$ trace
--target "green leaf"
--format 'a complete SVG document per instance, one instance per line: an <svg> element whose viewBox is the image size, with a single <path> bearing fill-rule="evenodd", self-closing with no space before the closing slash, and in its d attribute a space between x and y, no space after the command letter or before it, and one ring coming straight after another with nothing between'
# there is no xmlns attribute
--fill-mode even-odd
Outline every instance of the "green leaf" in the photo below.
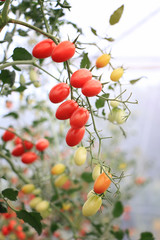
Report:
<svg viewBox="0 0 160 240"><path fill-rule="evenodd" d="M15 65L12 65L13 68L18 71L21 71L21 69Z"/></svg>
<svg viewBox="0 0 160 240"><path fill-rule="evenodd" d="M110 42L113 42L115 40L111 37L107 37L109 38L105 37L104 39Z"/></svg>
<svg viewBox="0 0 160 240"><path fill-rule="evenodd" d="M74 188L70 188L72 189L66 190L67 195L68 194L73 194L73 193L78 191L82 189L81 185L80 187Z"/></svg>
<svg viewBox="0 0 160 240"><path fill-rule="evenodd" d="M0 202L0 213L7 213L7 207L4 202Z"/></svg>
<svg viewBox="0 0 160 240"><path fill-rule="evenodd" d="M123 240L124 234L124 233L121 229L117 231L110 230L112 231L110 231L113 236L118 240Z"/></svg>
<svg viewBox="0 0 160 240"><path fill-rule="evenodd" d="M21 86L13 90L14 91L18 92L22 92L26 89L28 89L26 87L21 85Z"/></svg>
<svg viewBox="0 0 160 240"><path fill-rule="evenodd" d="M57 223L53 222L52 221L50 228L51 232L54 233L59 227Z"/></svg>
<svg viewBox="0 0 160 240"><path fill-rule="evenodd" d="M132 85L136 83L140 80L142 80L140 79L144 77L142 77L132 80L130 80L130 82Z"/></svg>
<svg viewBox="0 0 160 240"><path fill-rule="evenodd" d="M92 173L88 172L83 172L85 173L82 173L81 177L84 181L89 183L92 182L93 182Z"/></svg>
<svg viewBox="0 0 160 240"><path fill-rule="evenodd" d="M2 70L0 74L0 80L2 80L3 84L9 84L10 86L11 87L12 87L15 81L15 72L14 71L10 72L9 70Z"/></svg>
<svg viewBox="0 0 160 240"><path fill-rule="evenodd" d="M98 98L95 103L96 108L98 109L104 107L106 100L101 98ZM107 94L100 95L103 97L108 98L109 96L108 92Z"/></svg>
<svg viewBox="0 0 160 240"><path fill-rule="evenodd" d="M40 221L42 220L42 218L40 214L41 213L33 212L28 212L25 210L20 210L22 211L17 211L16 213L18 218L23 220L26 224L27 223L35 229L39 235L41 234L42 230L42 225Z"/></svg>
<svg viewBox="0 0 160 240"><path fill-rule="evenodd" d="M22 48L18 47L14 49L13 53L12 58L14 61L19 60L31 60L32 59L32 55L24 48Z"/></svg>
<svg viewBox="0 0 160 240"><path fill-rule="evenodd" d="M13 117L14 119L18 119L19 117L18 113L14 112L11 112L3 116L4 118L7 117Z"/></svg>
<svg viewBox="0 0 160 240"><path fill-rule="evenodd" d="M120 217L123 213L123 206L121 202L119 201L118 200L115 204L114 208L112 212L112 213L115 218Z"/></svg>
<svg viewBox="0 0 160 240"><path fill-rule="evenodd" d="M88 57L88 53L83 53L83 57L80 64L80 68L85 68L89 69L91 64L89 58Z"/></svg>
<svg viewBox="0 0 160 240"><path fill-rule="evenodd" d="M4 41L9 42L13 41L12 40L12 36L13 37L11 32L7 32L5 36Z"/></svg>
<svg viewBox="0 0 160 240"><path fill-rule="evenodd" d="M97 33L95 29L91 27L91 30L94 35L97 36Z"/></svg>
<svg viewBox="0 0 160 240"><path fill-rule="evenodd" d="M48 120L47 118L42 118L38 120L34 120L32 124L33 127L35 127L40 124Z"/></svg>
<svg viewBox="0 0 160 240"><path fill-rule="evenodd" d="M142 232L139 240L154 240L155 239L152 233L150 232L143 232L143 234Z"/></svg>
<svg viewBox="0 0 160 240"><path fill-rule="evenodd" d="M18 192L18 191L12 188L8 188L4 190L3 189L2 193L4 197L12 201L16 201L17 200Z"/></svg>
<svg viewBox="0 0 160 240"><path fill-rule="evenodd" d="M111 16L109 21L111 25L113 25L119 22L120 19L122 15L124 9L124 5L123 5L120 7L115 11L113 13Z"/></svg>

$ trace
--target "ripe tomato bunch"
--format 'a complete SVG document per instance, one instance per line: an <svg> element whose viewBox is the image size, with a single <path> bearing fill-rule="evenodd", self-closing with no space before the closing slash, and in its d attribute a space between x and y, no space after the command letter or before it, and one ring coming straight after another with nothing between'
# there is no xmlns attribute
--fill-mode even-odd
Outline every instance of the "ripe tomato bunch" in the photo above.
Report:
<svg viewBox="0 0 160 240"><path fill-rule="evenodd" d="M2 139L4 142L8 142L9 141L14 140L14 145L15 145L11 152L11 155L15 157L21 157L21 162L25 164L30 164L34 162L38 159L38 155L35 151L31 151L31 150L34 146L36 150L40 152L43 152L49 146L49 142L48 140L44 138L40 138L35 144L30 141L26 140L23 140L19 137L17 137L13 128L9 128L3 133L2 138Z"/></svg>

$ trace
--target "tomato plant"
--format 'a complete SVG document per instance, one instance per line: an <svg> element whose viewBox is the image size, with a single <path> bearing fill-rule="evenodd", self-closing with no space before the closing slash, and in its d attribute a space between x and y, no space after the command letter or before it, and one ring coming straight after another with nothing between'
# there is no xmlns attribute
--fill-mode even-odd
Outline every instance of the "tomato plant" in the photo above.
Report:
<svg viewBox="0 0 160 240"><path fill-rule="evenodd" d="M49 93L49 98L52 103L59 103L66 99L68 96L70 92L70 88L68 84L64 83L60 83L58 84L51 89Z"/></svg>
<svg viewBox="0 0 160 240"><path fill-rule="evenodd" d="M73 113L70 118L70 124L72 128L82 128L87 122L89 118L89 114L88 110L82 107L80 107L76 109Z"/></svg>
<svg viewBox="0 0 160 240"><path fill-rule="evenodd" d="M37 58L40 59L46 58L51 56L52 52L56 46L57 45L53 42L54 41L50 39L46 39L44 40L43 40L35 45L32 51L32 55Z"/></svg>

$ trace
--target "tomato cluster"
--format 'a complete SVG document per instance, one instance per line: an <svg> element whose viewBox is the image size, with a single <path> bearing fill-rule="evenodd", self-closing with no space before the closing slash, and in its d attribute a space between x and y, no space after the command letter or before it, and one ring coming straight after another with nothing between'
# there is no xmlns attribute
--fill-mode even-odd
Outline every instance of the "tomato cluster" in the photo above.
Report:
<svg viewBox="0 0 160 240"><path fill-rule="evenodd" d="M32 51L32 54L35 58L42 59L49 57L51 57L54 62L64 62L70 59L75 53L75 47L74 43L70 42L71 41L66 41L60 42L60 43L56 45L53 40L49 39L46 39L41 41L35 45Z"/></svg>
<svg viewBox="0 0 160 240"><path fill-rule="evenodd" d="M38 155L33 151L29 151L34 147L34 144L30 141L26 140L22 140L20 137L14 136L16 135L13 128L9 128L3 133L2 138L2 139L4 142L8 142L9 141L14 140L15 147L13 148L11 152L12 156L17 157L21 157L21 159L22 163L26 164L30 164L34 162L38 159ZM49 146L49 142L48 140L44 138L40 138L35 144L35 148L40 152L44 151Z"/></svg>

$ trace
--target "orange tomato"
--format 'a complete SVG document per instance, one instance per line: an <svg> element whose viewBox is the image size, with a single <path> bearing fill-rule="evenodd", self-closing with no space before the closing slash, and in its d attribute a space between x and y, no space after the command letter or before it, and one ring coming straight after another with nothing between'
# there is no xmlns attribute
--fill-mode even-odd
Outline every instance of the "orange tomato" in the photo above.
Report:
<svg viewBox="0 0 160 240"><path fill-rule="evenodd" d="M99 175L94 184L94 189L95 193L100 194L104 193L109 187L111 183L111 181L109 177L104 173L106 172L103 172L103 173ZM110 173L107 174L111 177L112 177Z"/></svg>

